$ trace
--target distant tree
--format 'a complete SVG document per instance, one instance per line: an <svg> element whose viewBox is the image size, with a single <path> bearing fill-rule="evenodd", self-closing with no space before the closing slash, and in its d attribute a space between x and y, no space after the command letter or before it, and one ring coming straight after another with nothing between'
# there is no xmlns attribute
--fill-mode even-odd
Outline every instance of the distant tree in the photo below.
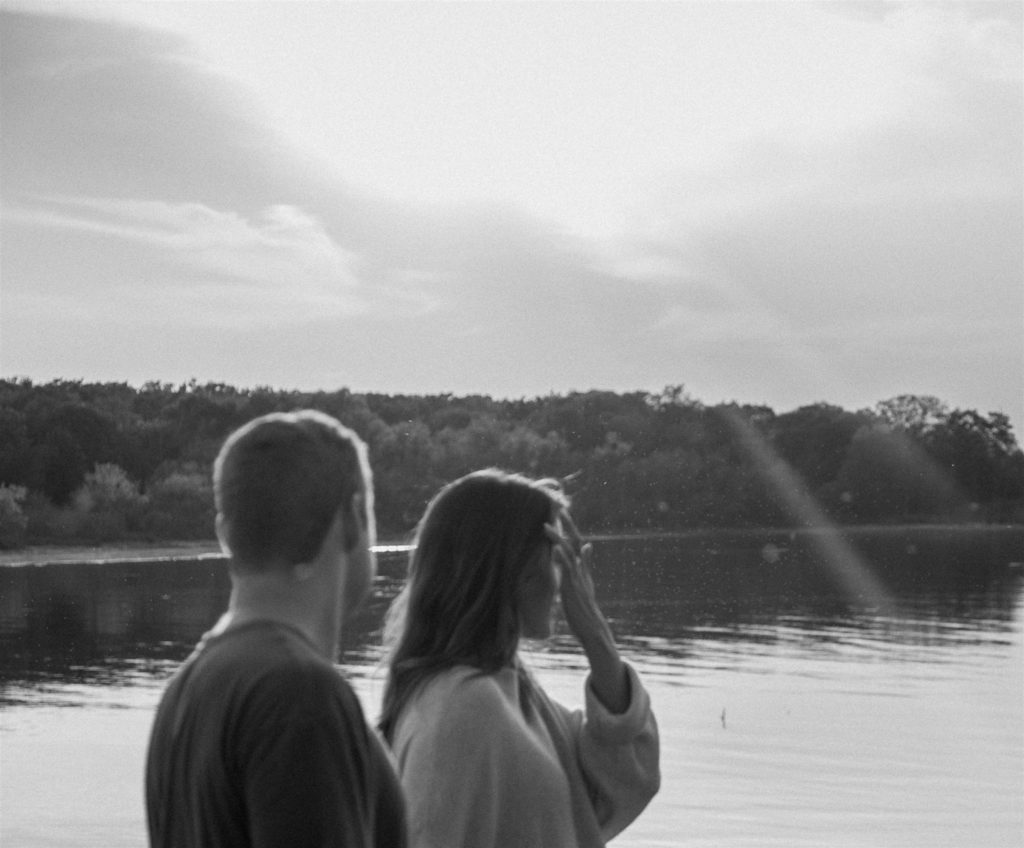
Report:
<svg viewBox="0 0 1024 848"><path fill-rule="evenodd" d="M423 396L397 395L387 395L372 393L365 396L366 403L370 410L386 424L390 426L404 422L419 421L423 422L429 402Z"/></svg>
<svg viewBox="0 0 1024 848"><path fill-rule="evenodd" d="M216 455L221 444L228 434L251 418L246 411L247 401L244 395L221 384L199 385L193 382L182 391L178 392L161 414L160 418L167 423L169 432L178 449L177 459L202 463L210 463Z"/></svg>
<svg viewBox="0 0 1024 848"><path fill-rule="evenodd" d="M439 486L466 472L491 465L540 476L565 477L584 525L610 530L769 525L799 521L820 502L842 521L896 521L959 518L1024 519L1024 459L1005 415L956 409L929 395L901 395L881 402L871 411L849 412L822 402L777 415L770 407L732 403L706 407L677 384L655 393L592 391L499 401L486 396L356 394L346 389L310 392L259 387L244 390L220 383L148 383L137 389L125 384L0 379L0 484L22 487L29 542L79 540L119 532L157 538L208 538L212 522L211 465L224 439L233 429L258 415L306 407L324 410L355 429L369 443L381 533L395 535L408 533Z"/></svg>
<svg viewBox="0 0 1024 848"><path fill-rule="evenodd" d="M500 460L502 443L505 436L505 427L492 414L471 418L461 427L447 426L436 433L427 436L430 454L429 464L431 471L439 481L448 482L469 472L485 467L505 464Z"/></svg>
<svg viewBox="0 0 1024 848"><path fill-rule="evenodd" d="M56 425L46 435L44 441L33 444L31 453L28 486L42 493L56 505L61 506L68 504L74 492L82 485L89 467L87 457L72 433L62 426Z"/></svg>
<svg viewBox="0 0 1024 848"><path fill-rule="evenodd" d="M364 396L352 393L345 388L331 393L321 392L305 396L291 395L284 404L279 407L283 412L300 408L314 408L333 416L356 432L363 440L368 440L373 430L384 423L370 408Z"/></svg>
<svg viewBox="0 0 1024 848"><path fill-rule="evenodd" d="M130 477L146 484L157 476L160 469L168 463L177 464L186 447L186 441L171 422L158 418L137 420L127 427L123 435L124 448L119 463Z"/></svg>
<svg viewBox="0 0 1024 848"><path fill-rule="evenodd" d="M999 500L1018 499L1024 496L1024 480L1021 476L1020 451L1012 432L1008 418L1000 413L981 414L974 410L957 409L950 413L942 424L934 429L928 441L930 453L956 481L963 494L973 502L980 504Z"/></svg>
<svg viewBox="0 0 1024 848"><path fill-rule="evenodd" d="M869 421L864 414L848 412L839 407L822 403L802 407L775 417L771 429L771 443L781 458L815 491L836 479L846 458L847 451L855 433Z"/></svg>
<svg viewBox="0 0 1024 848"><path fill-rule="evenodd" d="M418 421L396 422L392 427L382 423L371 433L369 446L373 468L377 519L383 532L400 532L414 526L439 482L432 473L431 454L431 435L426 425Z"/></svg>
<svg viewBox="0 0 1024 848"><path fill-rule="evenodd" d="M0 484L27 484L29 476L31 453L31 443L29 439L26 417L20 410L0 406Z"/></svg>
<svg viewBox="0 0 1024 848"><path fill-rule="evenodd" d="M643 457L634 458L610 448L600 455L593 457L580 474L574 504L579 520L586 526L608 531L639 529L671 530L699 526L704 518L707 464L698 454L683 450L651 453Z"/></svg>
<svg viewBox="0 0 1024 848"><path fill-rule="evenodd" d="M964 500L958 492L954 481L911 435L901 429L880 425L863 427L854 437L837 481L841 498L851 515L860 521L875 521L918 520L949 515L964 507Z"/></svg>
<svg viewBox="0 0 1024 848"><path fill-rule="evenodd" d="M660 393L656 394L651 393L646 396L646 401L653 409L660 410L674 408L682 408L699 405L688 393L683 384L671 384L665 386Z"/></svg>
<svg viewBox="0 0 1024 848"><path fill-rule="evenodd" d="M609 433L617 433L623 439L636 440L650 411L645 394L638 392L621 395L605 391L592 391L584 393L574 392L566 396L550 396L527 421L530 427L541 433L558 433L570 451L585 452L597 450L605 444Z"/></svg>
<svg viewBox="0 0 1024 848"><path fill-rule="evenodd" d="M122 448L122 443L116 422L111 418L94 407L88 406L80 402L61 404L30 424L36 431L36 440L41 435L44 442L46 433L56 427L63 429L72 437L84 456L87 466L91 467L98 463L112 462L118 458Z"/></svg>
<svg viewBox="0 0 1024 848"><path fill-rule="evenodd" d="M936 397L905 394L878 403L875 408L875 412L884 423L919 437L929 432L944 422L948 415L948 406Z"/></svg>

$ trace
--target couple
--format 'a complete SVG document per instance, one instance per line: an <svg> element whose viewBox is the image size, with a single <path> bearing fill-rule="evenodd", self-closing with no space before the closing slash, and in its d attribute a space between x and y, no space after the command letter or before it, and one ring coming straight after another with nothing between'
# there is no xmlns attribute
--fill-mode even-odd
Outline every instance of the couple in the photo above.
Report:
<svg viewBox="0 0 1024 848"><path fill-rule="evenodd" d="M342 623L367 595L375 573L373 493L365 446L355 434L322 412L304 411L260 417L229 436L214 467L218 536L228 557L232 587L229 608L169 683L156 714L147 759L146 796L150 841L154 848L220 848L224 846L405 846L416 848L563 848L603 845L633 820L658 790L658 736L648 697L634 671L620 659L607 624L596 604L589 569L590 553L569 517L566 500L555 484L492 471L473 473L441 489L420 521L405 586L388 613L389 662L380 727L391 754L366 723L358 699L335 667ZM563 613L591 663L583 710L570 711L550 699L517 657L518 640L548 637L559 588Z"/></svg>

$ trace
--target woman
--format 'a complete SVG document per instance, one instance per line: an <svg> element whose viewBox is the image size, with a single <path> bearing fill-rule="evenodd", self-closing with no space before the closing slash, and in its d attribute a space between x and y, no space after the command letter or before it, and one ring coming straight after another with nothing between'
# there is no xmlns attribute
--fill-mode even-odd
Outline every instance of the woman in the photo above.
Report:
<svg viewBox="0 0 1024 848"><path fill-rule="evenodd" d="M389 610L387 628L391 651L380 729L394 750L408 805L411 845L415 848L583 848L603 845L635 819L659 788L658 733L647 694L633 669L620 659L609 627L597 606L590 572L591 546L583 543L568 513L568 502L554 481L538 481L492 469L469 474L440 490L420 521L406 585ZM590 665L583 710L571 711L550 699L520 661L517 651L520 638L544 639L552 633L554 604L559 592L566 622L581 644Z"/></svg>

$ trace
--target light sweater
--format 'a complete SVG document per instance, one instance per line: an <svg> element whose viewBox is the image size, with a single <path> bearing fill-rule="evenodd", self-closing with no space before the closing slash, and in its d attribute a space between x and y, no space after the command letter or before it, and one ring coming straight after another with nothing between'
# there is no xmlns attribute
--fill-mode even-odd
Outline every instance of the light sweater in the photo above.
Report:
<svg viewBox="0 0 1024 848"><path fill-rule="evenodd" d="M464 665L438 674L421 687L403 710L395 726L393 746L407 803L411 848L600 848L633 821L657 792L660 784L658 731L647 694L634 670L627 665L631 700L624 714L611 714L596 697L588 680L585 689L585 710L572 711L550 699L536 682L525 684L514 667L489 675Z"/></svg>

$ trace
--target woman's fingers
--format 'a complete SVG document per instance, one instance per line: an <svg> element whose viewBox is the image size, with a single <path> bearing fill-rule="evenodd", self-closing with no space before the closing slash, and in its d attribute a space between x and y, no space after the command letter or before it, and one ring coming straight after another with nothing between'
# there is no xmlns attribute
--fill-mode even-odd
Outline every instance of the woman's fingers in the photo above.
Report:
<svg viewBox="0 0 1024 848"><path fill-rule="evenodd" d="M574 548L570 541L563 536L554 525L549 524L545 524L545 530L548 537L554 546L557 552L559 552L568 565L572 564L576 557L576 553Z"/></svg>
<svg viewBox="0 0 1024 848"><path fill-rule="evenodd" d="M546 535L553 543L557 545L565 541L564 538L558 530L556 526L550 523L545 523L544 527Z"/></svg>
<svg viewBox="0 0 1024 848"><path fill-rule="evenodd" d="M607 625L597 603L594 583L591 571L593 548L591 544L585 542L568 512L563 510L559 512L558 522L545 524L545 532L553 546L555 555L563 562L561 594L562 607L570 630L584 643L599 637L607 630Z"/></svg>
<svg viewBox="0 0 1024 848"><path fill-rule="evenodd" d="M579 552L583 544L583 539L568 510L562 509L559 514L561 522L566 531L566 535L576 551Z"/></svg>
<svg viewBox="0 0 1024 848"><path fill-rule="evenodd" d="M584 586L588 595L593 596L594 592L594 587L591 567L592 557L592 547L590 543L584 543L580 551L580 555L576 564L576 573L574 576L578 577L579 582Z"/></svg>
<svg viewBox="0 0 1024 848"><path fill-rule="evenodd" d="M545 531L563 564L562 574L563 578L562 597L563 605L567 605L567 611L579 605L583 608L596 606L594 582L591 573L592 545L584 542L578 530L566 511L562 511L559 516L561 520L561 528L553 524L545 524Z"/></svg>

